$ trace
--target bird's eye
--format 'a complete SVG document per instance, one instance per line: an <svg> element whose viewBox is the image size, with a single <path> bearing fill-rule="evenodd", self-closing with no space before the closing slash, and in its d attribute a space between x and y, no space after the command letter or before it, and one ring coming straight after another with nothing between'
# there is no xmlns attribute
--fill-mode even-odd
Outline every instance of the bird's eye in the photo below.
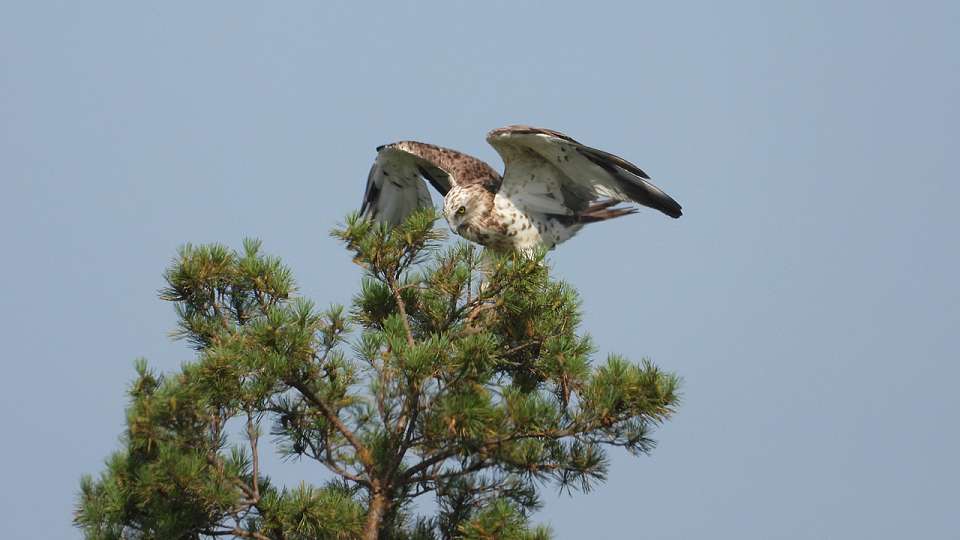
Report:
<svg viewBox="0 0 960 540"><path fill-rule="evenodd" d="M465 214L466 210L465 206L461 206L457 209L456 213L459 215L461 215Z"/></svg>

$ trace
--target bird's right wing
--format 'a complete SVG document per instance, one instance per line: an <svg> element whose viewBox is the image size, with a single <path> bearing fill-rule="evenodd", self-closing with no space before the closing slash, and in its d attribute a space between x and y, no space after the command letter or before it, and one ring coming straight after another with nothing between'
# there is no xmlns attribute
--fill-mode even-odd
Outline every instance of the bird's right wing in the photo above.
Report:
<svg viewBox="0 0 960 540"><path fill-rule="evenodd" d="M432 205L432 200L424 179L444 197L452 186L481 183L490 183L492 189L499 185L499 175L483 162L466 154L424 143L404 141L378 147L377 157L370 170L360 213L381 222L397 225L415 211Z"/></svg>
<svg viewBox="0 0 960 540"><path fill-rule="evenodd" d="M551 130L526 126L509 126L493 130L486 139L503 157L505 164L503 191L510 194L511 199L522 201L529 208L552 214L571 214L594 208L600 203L603 209L610 208L606 201L634 202L658 210L675 219L683 214L679 204L651 181L648 175L636 166L617 156L582 144L564 134Z"/></svg>

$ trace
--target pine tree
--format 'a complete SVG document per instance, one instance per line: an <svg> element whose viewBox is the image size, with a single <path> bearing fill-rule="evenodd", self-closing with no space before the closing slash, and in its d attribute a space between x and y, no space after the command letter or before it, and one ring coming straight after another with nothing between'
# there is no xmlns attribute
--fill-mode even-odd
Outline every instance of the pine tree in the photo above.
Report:
<svg viewBox="0 0 960 540"><path fill-rule="evenodd" d="M308 539L549 539L549 528L530 526L530 514L541 506L537 486L551 483L563 490L589 490L607 477L607 448L619 446L636 455L652 450L651 429L669 417L677 401L678 378L645 361L638 365L615 355L599 366L591 363L591 339L576 332L580 321L578 297L568 285L550 279L542 256L496 255L464 243L445 248L432 211L423 211L393 230L351 215L342 229L334 231L363 269L362 283L349 311L337 305L323 311L296 294L291 272L276 258L262 254L260 242L248 240L238 252L220 245L184 246L167 270L161 298L174 303L180 321L176 334L197 349L196 359L174 374L162 377L137 361L122 449L109 458L100 478L83 477L74 521L88 539L190 539L224 537L281 540ZM261 468L262 434L267 428L282 455L316 461L330 472L331 481L322 486L276 487ZM436 515L417 517L411 503L426 494L436 500ZM244 435L230 437L228 423Z"/></svg>

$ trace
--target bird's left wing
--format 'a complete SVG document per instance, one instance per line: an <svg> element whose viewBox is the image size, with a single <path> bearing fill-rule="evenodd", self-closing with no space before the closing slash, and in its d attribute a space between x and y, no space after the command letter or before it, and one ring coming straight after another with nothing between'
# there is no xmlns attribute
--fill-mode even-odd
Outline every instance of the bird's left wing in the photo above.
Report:
<svg viewBox="0 0 960 540"><path fill-rule="evenodd" d="M431 206L432 201L424 179L443 197L453 186L471 183L494 183L499 186L499 175L480 160L456 151L420 142L404 141L377 147L377 157L370 170L360 212L378 221L396 225L400 223L414 211Z"/></svg>
<svg viewBox="0 0 960 540"><path fill-rule="evenodd" d="M619 157L582 144L562 133L547 129L524 126L510 126L491 131L486 139L504 159L505 168L502 192L523 203L530 209L546 213L574 215L593 209L605 211L616 201L633 202L658 210L671 217L677 218L682 215L681 205L650 181L649 176L636 166Z"/></svg>

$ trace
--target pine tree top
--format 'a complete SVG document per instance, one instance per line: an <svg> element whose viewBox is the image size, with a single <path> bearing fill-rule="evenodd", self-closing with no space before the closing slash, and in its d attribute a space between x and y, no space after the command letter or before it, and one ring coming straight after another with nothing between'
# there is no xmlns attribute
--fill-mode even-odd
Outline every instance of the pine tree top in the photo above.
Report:
<svg viewBox="0 0 960 540"><path fill-rule="evenodd" d="M196 347L197 358L169 377L155 374L140 360L131 389L124 448L112 456L99 479L83 478L75 521L88 538L345 538L548 538L549 529L529 526L529 515L541 506L537 487L551 484L572 492L589 490L606 478L611 446L641 455L654 449L651 430L670 416L678 402L678 378L645 360L637 364L616 355L595 364L590 337L576 332L581 321L579 300L572 287L551 279L543 256L497 255L464 243L443 247L444 234L433 226L437 216L428 209L394 229L352 216L333 235L342 240L364 273L350 309L338 306L319 311L312 302L296 295L292 273L276 258L261 254L260 242L247 240L239 252L219 245L185 246L167 269L161 298L174 303L180 321L176 335ZM280 454L315 460L335 478L324 486L277 487L260 467L261 431L267 425ZM410 503L422 496L434 497L439 511L433 516L413 516ZM237 418L246 428L243 440L228 440L224 425Z"/></svg>

